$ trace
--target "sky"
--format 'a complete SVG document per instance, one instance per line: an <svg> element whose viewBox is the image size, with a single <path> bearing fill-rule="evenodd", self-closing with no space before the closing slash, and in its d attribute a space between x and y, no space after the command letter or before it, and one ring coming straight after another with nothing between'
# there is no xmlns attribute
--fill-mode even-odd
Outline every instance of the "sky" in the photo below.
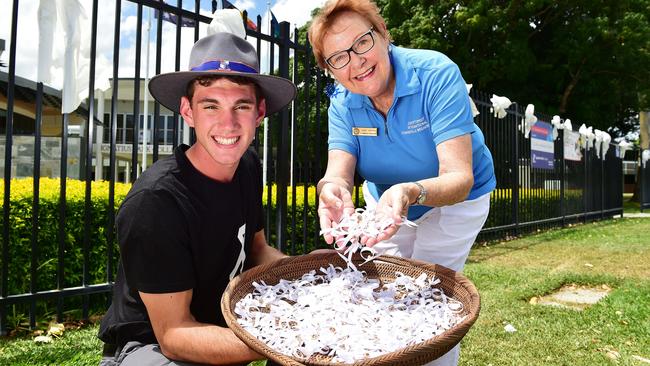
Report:
<svg viewBox="0 0 650 366"><path fill-rule="evenodd" d="M39 46L39 24L37 14L40 0L23 0L19 2L16 59L16 75L29 80L37 80ZM115 12L115 0L99 0L98 18L97 56L96 61L97 73L112 76ZM137 5L129 0L122 0L121 20L120 25L119 77L133 77L135 69L135 41L137 26L136 17ZM291 21L292 28L304 25L310 18L311 10L322 5L325 0L275 0L270 3L271 10L279 21ZM174 71L174 57L176 25L163 21L162 42L161 72ZM52 77L46 84L57 89L62 87L62 68L58 69L55 62L63 60L65 44L61 32L56 32L51 59L55 65L51 69ZM9 59L12 2L3 0L6 6L0 13L0 38L6 41L5 50L0 56L0 60L7 64ZM258 14L262 16L262 24L268 24L267 0L231 0L241 11L246 10L251 18L255 19ZM183 27L181 33L181 70L186 69L190 50L194 40L194 29ZM149 77L155 75L155 46L156 42L155 21L152 13L152 22L154 26L151 30L150 47ZM147 11L143 16L142 66L140 75L145 76L146 35ZM87 15L86 24L90 24L92 4L92 0L78 0ZM211 17L211 0L201 0L201 13ZM89 34L81 34L81 47L90 47ZM184 0L183 7L194 12L194 1ZM204 36L208 26L202 25L200 29L200 35ZM0 67L0 71L8 72L8 67ZM167 0L171 5L176 5L176 0ZM172 57L166 57L170 49ZM249 37L252 42L256 40ZM266 68L263 63L262 70Z"/></svg>

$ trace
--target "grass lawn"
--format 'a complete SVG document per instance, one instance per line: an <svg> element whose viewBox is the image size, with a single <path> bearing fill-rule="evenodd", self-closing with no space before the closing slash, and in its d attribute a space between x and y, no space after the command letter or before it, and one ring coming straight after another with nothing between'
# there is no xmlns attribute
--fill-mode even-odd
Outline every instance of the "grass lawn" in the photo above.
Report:
<svg viewBox="0 0 650 366"><path fill-rule="evenodd" d="M632 193L624 193L623 196L623 204L624 214L636 213L640 213L640 204L638 201L636 202L631 201L632 195ZM645 210L646 213L649 210Z"/></svg>
<svg viewBox="0 0 650 366"><path fill-rule="evenodd" d="M482 297L481 316L463 341L460 365L642 365L634 356L650 359L650 248L650 218L627 218L576 226L552 231L495 245L477 248L471 254L464 272L478 287ZM570 310L529 304L530 297L547 294L563 285L573 283L582 285L607 286L613 289L609 296L597 304L583 311ZM505 324L511 324L518 330L510 334L503 329Z"/></svg>
<svg viewBox="0 0 650 366"><path fill-rule="evenodd" d="M480 317L463 341L460 365L645 365L634 356L650 359L650 243L650 218L624 218L554 230L511 241L475 248L470 256L464 273L477 285L482 297L482 307ZM22 338L0 339L0 365L96 365L100 358L100 343L96 338L97 324L77 330L70 330L50 344L35 344L30 336ZM606 299L583 311L568 310L529 304L529 298L549 293L565 284L606 285L613 290ZM510 334L503 329L506 324L511 324L518 330Z"/></svg>

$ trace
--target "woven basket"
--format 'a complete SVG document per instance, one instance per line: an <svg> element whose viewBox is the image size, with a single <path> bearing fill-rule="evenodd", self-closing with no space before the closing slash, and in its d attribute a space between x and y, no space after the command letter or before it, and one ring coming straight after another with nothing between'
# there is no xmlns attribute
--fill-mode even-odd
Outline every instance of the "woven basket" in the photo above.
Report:
<svg viewBox="0 0 650 366"><path fill-rule="evenodd" d="M424 342L376 357L357 361L352 365L421 365L438 358L455 346L463 337L478 317L480 309L480 297L475 287L466 277L445 267L415 260L389 256L383 256L358 268L366 272L369 278L376 278L383 282L393 282L397 271L416 278L423 272L430 276L434 274L441 282L436 286L443 289L446 295L454 298L462 303L464 308L463 313L466 317L463 321L447 331ZM321 356L313 356L307 360L303 360L282 354L270 348L242 328L238 323L234 311L236 303L254 289L251 283L263 281L268 284L277 284L280 279L293 280L300 278L303 274L330 265L345 267L345 262L334 252L285 258L270 264L259 266L245 272L233 279L229 284L221 300L221 308L228 326L235 334L253 350L283 365L304 365L325 366L346 364L331 362L329 357ZM360 257L353 260L357 266L363 262Z"/></svg>

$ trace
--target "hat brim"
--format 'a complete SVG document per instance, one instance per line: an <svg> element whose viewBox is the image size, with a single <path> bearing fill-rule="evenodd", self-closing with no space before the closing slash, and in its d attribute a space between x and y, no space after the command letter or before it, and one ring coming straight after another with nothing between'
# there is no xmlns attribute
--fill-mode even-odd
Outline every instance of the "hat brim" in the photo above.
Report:
<svg viewBox="0 0 650 366"><path fill-rule="evenodd" d="M187 85L193 79L200 76L241 76L252 80L259 86L266 102L266 116L269 116L279 111L293 100L297 92L295 85L290 81L284 78L270 75L256 74L227 71L222 72L218 71L185 71L181 72L174 72L157 75L150 79L148 88L151 94L157 101L165 107L174 112L180 113L180 98L186 95Z"/></svg>

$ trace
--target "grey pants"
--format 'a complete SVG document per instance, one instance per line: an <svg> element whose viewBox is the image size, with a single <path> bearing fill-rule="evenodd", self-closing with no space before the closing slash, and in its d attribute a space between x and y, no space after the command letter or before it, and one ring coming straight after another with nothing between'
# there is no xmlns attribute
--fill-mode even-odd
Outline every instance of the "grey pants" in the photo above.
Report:
<svg viewBox="0 0 650 366"><path fill-rule="evenodd" d="M133 341L128 343L121 349L117 349L114 354L108 354L105 351L99 366L197 366L201 364L171 360L163 355L158 344L145 344ZM276 365L274 362L268 361L266 366ZM242 365L248 365L246 363Z"/></svg>
<svg viewBox="0 0 650 366"><path fill-rule="evenodd" d="M163 355L158 344L145 344L133 341L128 343L121 349L117 349L114 356L105 354L100 362L99 366L185 366L195 366L200 364L170 360Z"/></svg>

